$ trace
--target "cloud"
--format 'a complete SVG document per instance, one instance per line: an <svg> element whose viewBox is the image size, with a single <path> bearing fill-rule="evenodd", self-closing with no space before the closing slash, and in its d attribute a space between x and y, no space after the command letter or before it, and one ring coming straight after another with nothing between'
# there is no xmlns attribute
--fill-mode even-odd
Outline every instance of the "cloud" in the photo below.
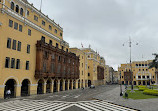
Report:
<svg viewBox="0 0 158 111"><path fill-rule="evenodd" d="M158 1L156 0L99 0L47 0L43 1L42 8L42 12L50 17L50 18L55 20L55 22L60 24L64 29L64 38L70 45L70 47L76 47L81 48L81 41L84 45L84 47L88 47L90 43L93 49L99 51L100 55L104 56L108 65L112 66L116 69L122 63L126 63L129 59L129 55L128 40L130 35L133 41L132 50L132 60L136 61L138 60L142 60L142 55L144 55L144 60L153 59L152 53L157 52L158 30L157 32L158 26L158 11L157 13L158 7L157 8ZM38 9L40 4L40 0L27 0L34 4ZM126 41L125 47L121 46ZM137 47L135 44L137 41L139 44Z"/></svg>

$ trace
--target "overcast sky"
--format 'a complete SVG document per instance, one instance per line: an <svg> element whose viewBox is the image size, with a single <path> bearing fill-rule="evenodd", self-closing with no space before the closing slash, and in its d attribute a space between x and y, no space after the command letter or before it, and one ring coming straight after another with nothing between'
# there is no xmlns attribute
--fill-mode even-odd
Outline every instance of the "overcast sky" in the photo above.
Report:
<svg viewBox="0 0 158 111"><path fill-rule="evenodd" d="M81 48L81 42L85 48L90 44L92 49L99 52L99 54L105 58L106 64L111 66L117 70L118 66L122 63L129 62L129 48L128 41L130 35L133 42L132 47L132 61L144 60L153 59L152 53L157 53L158 51L158 0L43 0L42 8L42 12L46 15L55 20L55 22L60 24L63 28L64 32L63 36L65 41L69 43L70 47L74 47ZM38 10L40 7L40 0L28 0L29 2L34 4L34 5ZM137 41L140 45L135 45ZM125 46L123 47L122 43L125 43ZM143 59L142 57L143 54Z"/></svg>

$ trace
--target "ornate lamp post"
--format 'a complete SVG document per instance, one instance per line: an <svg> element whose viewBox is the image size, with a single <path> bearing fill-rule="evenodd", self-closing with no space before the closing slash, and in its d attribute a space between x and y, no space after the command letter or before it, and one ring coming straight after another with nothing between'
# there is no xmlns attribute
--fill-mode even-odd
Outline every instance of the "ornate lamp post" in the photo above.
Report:
<svg viewBox="0 0 158 111"><path fill-rule="evenodd" d="M132 66L131 56L131 52L132 42L130 36L129 38L129 42L128 40L130 51L130 74L131 72L130 76L131 80L130 78L131 82L130 80L131 84L131 91L133 91L133 79ZM125 44L124 42L123 47ZM138 45L138 43L135 44Z"/></svg>

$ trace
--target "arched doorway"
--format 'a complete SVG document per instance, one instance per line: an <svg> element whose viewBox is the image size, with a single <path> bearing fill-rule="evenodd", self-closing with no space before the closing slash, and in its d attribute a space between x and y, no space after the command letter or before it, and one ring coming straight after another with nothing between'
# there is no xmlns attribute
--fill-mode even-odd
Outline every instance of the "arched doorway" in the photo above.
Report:
<svg viewBox="0 0 158 111"><path fill-rule="evenodd" d="M38 81L37 94L44 94L44 81L45 80L41 79Z"/></svg>
<svg viewBox="0 0 158 111"><path fill-rule="evenodd" d="M65 83L65 90L68 90L68 80L66 80Z"/></svg>
<svg viewBox="0 0 158 111"><path fill-rule="evenodd" d="M72 80L70 80L69 84L69 88L71 91L72 87Z"/></svg>
<svg viewBox="0 0 158 111"><path fill-rule="evenodd" d="M134 85L136 85L136 81L134 81Z"/></svg>
<svg viewBox="0 0 158 111"><path fill-rule="evenodd" d="M147 82L143 81L143 85L146 85L146 83Z"/></svg>
<svg viewBox="0 0 158 111"><path fill-rule="evenodd" d="M92 86L91 85L91 80L88 80L88 87Z"/></svg>
<svg viewBox="0 0 158 111"><path fill-rule="evenodd" d="M63 91L63 80L60 80L60 91Z"/></svg>
<svg viewBox="0 0 158 111"><path fill-rule="evenodd" d="M51 87L52 83L51 85L51 79L49 79L47 80L46 89L46 93L50 93L51 91Z"/></svg>
<svg viewBox="0 0 158 111"><path fill-rule="evenodd" d="M140 82L139 80L138 85L141 85L141 81Z"/></svg>
<svg viewBox="0 0 158 111"><path fill-rule="evenodd" d="M24 79L26 80L23 80L21 88L21 96L29 96L30 94L30 86L29 88L30 81L28 79Z"/></svg>
<svg viewBox="0 0 158 111"><path fill-rule="evenodd" d="M74 79L73 84L73 89L76 89L76 86L75 88L76 84L76 81Z"/></svg>
<svg viewBox="0 0 158 111"><path fill-rule="evenodd" d="M52 92L57 92L57 86L58 88L57 84L58 86L58 81L56 80L54 80L54 91Z"/></svg>
<svg viewBox="0 0 158 111"><path fill-rule="evenodd" d="M80 88L80 80L78 80L78 88Z"/></svg>
<svg viewBox="0 0 158 111"><path fill-rule="evenodd" d="M16 97L16 89L15 91L16 88L15 87L17 84L15 80L13 79L9 79L5 84L4 97L5 99L7 97L6 93L8 89L9 91L10 89L11 93L10 97L12 98Z"/></svg>
<svg viewBox="0 0 158 111"><path fill-rule="evenodd" d="M147 81L147 85L150 85L150 81Z"/></svg>

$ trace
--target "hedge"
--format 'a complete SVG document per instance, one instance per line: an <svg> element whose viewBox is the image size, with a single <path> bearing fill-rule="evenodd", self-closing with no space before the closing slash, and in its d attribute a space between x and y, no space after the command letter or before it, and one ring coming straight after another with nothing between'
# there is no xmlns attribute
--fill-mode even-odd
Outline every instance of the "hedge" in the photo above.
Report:
<svg viewBox="0 0 158 111"><path fill-rule="evenodd" d="M139 92L140 91L148 90L148 88L139 88Z"/></svg>
<svg viewBox="0 0 158 111"><path fill-rule="evenodd" d="M143 94L151 95L158 96L158 90L153 90L147 89L149 90L145 90L144 89Z"/></svg>

